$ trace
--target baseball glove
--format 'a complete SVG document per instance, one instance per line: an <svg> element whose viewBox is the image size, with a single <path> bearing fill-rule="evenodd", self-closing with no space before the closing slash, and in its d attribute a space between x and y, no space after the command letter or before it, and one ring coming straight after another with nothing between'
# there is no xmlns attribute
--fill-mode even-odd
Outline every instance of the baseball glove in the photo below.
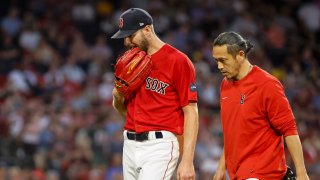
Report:
<svg viewBox="0 0 320 180"><path fill-rule="evenodd" d="M115 87L119 93L125 96L134 93L145 81L145 80L150 73L152 69L152 65L151 56L146 54L146 52L142 51L138 48L133 48L123 53L125 54L118 58L115 67L115 73L114 71L115 79Z"/></svg>
<svg viewBox="0 0 320 180"><path fill-rule="evenodd" d="M287 167L287 171L284 177L283 176L283 180L296 180L296 176L292 169L288 166Z"/></svg>

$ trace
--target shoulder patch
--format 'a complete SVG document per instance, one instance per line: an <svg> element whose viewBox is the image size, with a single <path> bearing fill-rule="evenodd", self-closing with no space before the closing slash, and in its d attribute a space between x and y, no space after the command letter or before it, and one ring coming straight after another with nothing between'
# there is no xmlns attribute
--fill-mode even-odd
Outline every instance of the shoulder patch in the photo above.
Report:
<svg viewBox="0 0 320 180"><path fill-rule="evenodd" d="M197 88L196 83L191 83L190 86L190 91L195 92L193 91L197 91Z"/></svg>

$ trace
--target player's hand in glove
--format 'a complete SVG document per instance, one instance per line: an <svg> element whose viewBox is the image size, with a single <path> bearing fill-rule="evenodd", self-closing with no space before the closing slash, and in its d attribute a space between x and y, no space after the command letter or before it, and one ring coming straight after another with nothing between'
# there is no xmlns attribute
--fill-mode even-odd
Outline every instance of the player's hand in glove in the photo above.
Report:
<svg viewBox="0 0 320 180"><path fill-rule="evenodd" d="M132 48L124 53L119 59L118 57L115 67L115 73L114 71L115 79L115 87L119 93L125 96L133 93L143 84L150 73L152 69L152 65L151 56L146 54L146 52L142 51L138 48Z"/></svg>

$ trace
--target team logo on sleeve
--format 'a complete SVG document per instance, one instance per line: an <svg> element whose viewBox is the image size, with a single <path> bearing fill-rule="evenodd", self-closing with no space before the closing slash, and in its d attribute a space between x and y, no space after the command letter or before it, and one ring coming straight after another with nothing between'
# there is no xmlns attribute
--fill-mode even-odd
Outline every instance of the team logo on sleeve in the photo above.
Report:
<svg viewBox="0 0 320 180"><path fill-rule="evenodd" d="M159 79L154 79L150 77L149 76L146 80L146 89L156 92L160 94L165 95L165 92L166 88L170 85L166 83L158 80Z"/></svg>
<svg viewBox="0 0 320 180"><path fill-rule="evenodd" d="M197 88L196 83L191 83L190 86L190 91L193 92L197 91Z"/></svg>

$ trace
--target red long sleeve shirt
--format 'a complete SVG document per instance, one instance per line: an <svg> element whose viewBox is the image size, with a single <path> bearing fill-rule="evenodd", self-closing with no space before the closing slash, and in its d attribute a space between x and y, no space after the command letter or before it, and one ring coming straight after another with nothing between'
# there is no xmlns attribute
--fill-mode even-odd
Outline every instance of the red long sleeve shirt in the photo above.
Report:
<svg viewBox="0 0 320 180"><path fill-rule="evenodd" d="M294 117L288 101L284 93L283 87L277 79L255 65L250 73L245 77L238 81L233 81L223 80L221 86L221 115L224 137L225 156L227 169L231 179L237 179L255 178L271 180L277 180L282 179L286 171L286 164L285 160L283 136L296 135L297 131Z"/></svg>

